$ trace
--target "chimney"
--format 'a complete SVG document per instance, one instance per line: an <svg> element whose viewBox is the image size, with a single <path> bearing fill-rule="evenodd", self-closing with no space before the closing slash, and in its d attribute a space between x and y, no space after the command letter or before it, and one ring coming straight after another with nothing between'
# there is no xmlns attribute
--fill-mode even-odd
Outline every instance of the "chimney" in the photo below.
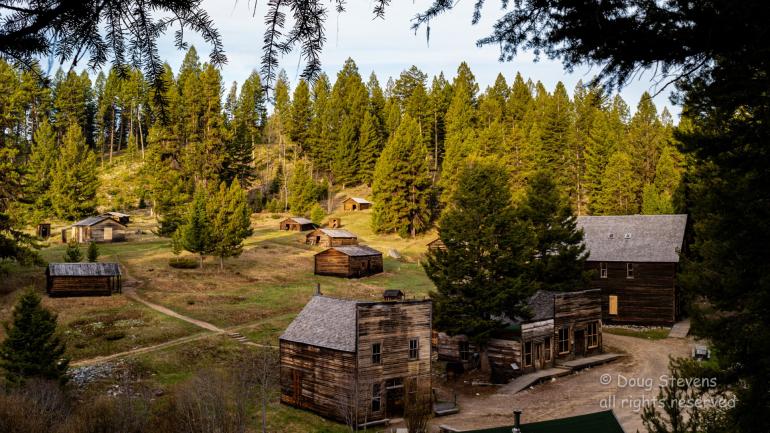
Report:
<svg viewBox="0 0 770 433"><path fill-rule="evenodd" d="M320 283L318 283L317 282L315 291L314 296L320 296L322 295Z"/></svg>
<svg viewBox="0 0 770 433"><path fill-rule="evenodd" d="M514 426L512 430L512 433L521 433L520 424L522 410L515 410L514 413Z"/></svg>

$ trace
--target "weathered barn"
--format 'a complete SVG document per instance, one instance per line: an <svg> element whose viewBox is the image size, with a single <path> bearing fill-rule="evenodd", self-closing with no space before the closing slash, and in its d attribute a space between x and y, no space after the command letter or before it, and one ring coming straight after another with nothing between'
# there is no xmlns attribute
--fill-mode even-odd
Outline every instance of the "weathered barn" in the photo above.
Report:
<svg viewBox="0 0 770 433"><path fill-rule="evenodd" d="M125 240L126 226L109 216L102 215L87 218L77 222L71 226L71 238L80 243L92 242L108 242L121 241Z"/></svg>
<svg viewBox="0 0 770 433"><path fill-rule="evenodd" d="M486 353L495 378L501 380L542 369L553 367L559 361L567 361L576 357L594 355L602 352L602 328L600 290L593 290L560 293L562 292L537 291L527 302L531 314L530 318L501 319L508 327L499 331L486 343ZM438 353L439 359L463 364L466 368L478 366L480 359L479 348L463 335L451 337L443 333L438 334Z"/></svg>
<svg viewBox="0 0 770 433"><path fill-rule="evenodd" d="M606 323L622 323L652 325L671 325L679 318L681 308L676 278L687 222L687 215L630 215L626 216L586 216L577 218L578 227L584 231L585 243L589 255L585 265L593 272L592 287L601 289L603 318Z"/></svg>
<svg viewBox="0 0 770 433"><path fill-rule="evenodd" d="M422 398L429 398L431 387L431 335L432 305L430 300L394 302L365 302L337 299L316 294L308 303L280 337L280 374L281 402L296 407L310 410L328 418L360 425L380 423L403 414L404 398L407 392L420 393Z"/></svg>
<svg viewBox="0 0 770 433"><path fill-rule="evenodd" d="M46 270L46 290L49 296L108 296L114 293L120 293L122 289L121 272L118 263L50 263Z"/></svg>
<svg viewBox="0 0 770 433"><path fill-rule="evenodd" d="M37 228L36 233L39 238L46 239L51 235L51 224L49 223L41 223L36 226L38 227Z"/></svg>
<svg viewBox="0 0 770 433"><path fill-rule="evenodd" d="M358 245L358 240L356 235L346 230L340 229L319 228L307 234L305 243L309 245L315 245L323 247L329 247L351 245Z"/></svg>
<svg viewBox="0 0 770 433"><path fill-rule="evenodd" d="M372 202L362 198L356 197L350 197L342 202L344 211L353 211L364 210L368 209L372 207Z"/></svg>
<svg viewBox="0 0 770 433"><path fill-rule="evenodd" d="M318 275L335 276L351 278L359 278L383 272L383 260L382 253L374 249L364 245L353 245L351 246L342 246L332 247L315 255L315 260L314 273Z"/></svg>
<svg viewBox="0 0 770 433"><path fill-rule="evenodd" d="M310 220L306 218L300 217L290 217L281 221L279 225L280 230L297 231L304 231L316 229L316 225Z"/></svg>
<svg viewBox="0 0 770 433"><path fill-rule="evenodd" d="M130 223L130 215L123 213L111 211L103 214L101 215L103 216L107 216L112 218L124 225L126 225Z"/></svg>
<svg viewBox="0 0 770 433"><path fill-rule="evenodd" d="M430 252L431 251L438 251L436 250L446 251L446 246L442 240L440 239L442 238L438 238L426 244Z"/></svg>

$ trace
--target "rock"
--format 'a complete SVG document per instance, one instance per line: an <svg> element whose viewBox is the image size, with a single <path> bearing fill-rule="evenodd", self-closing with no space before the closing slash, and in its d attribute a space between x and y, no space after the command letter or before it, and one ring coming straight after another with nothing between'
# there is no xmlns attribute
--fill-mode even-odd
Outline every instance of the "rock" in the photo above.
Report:
<svg viewBox="0 0 770 433"><path fill-rule="evenodd" d="M397 259L401 259L402 257L400 253L396 250L391 248L391 249L388 250L388 255L392 258Z"/></svg>

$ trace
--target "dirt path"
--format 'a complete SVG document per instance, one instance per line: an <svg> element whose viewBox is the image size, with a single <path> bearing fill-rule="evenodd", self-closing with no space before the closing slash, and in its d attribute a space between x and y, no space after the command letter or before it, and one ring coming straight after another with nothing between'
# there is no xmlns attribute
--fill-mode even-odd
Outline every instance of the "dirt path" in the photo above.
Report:
<svg viewBox="0 0 770 433"><path fill-rule="evenodd" d="M461 412L457 414L432 420L436 432L438 425L444 424L461 429L481 428L512 424L512 413L514 409L522 410L524 422L531 422L564 417L612 409L626 432L644 431L640 417L642 404L656 397L661 377L668 374L668 356L688 356L692 342L690 339L674 339L648 340L605 333L603 339L605 347L625 351L629 355L616 362L595 367L513 394L506 394L501 387L476 388L457 397ZM457 384L458 390L469 385Z"/></svg>

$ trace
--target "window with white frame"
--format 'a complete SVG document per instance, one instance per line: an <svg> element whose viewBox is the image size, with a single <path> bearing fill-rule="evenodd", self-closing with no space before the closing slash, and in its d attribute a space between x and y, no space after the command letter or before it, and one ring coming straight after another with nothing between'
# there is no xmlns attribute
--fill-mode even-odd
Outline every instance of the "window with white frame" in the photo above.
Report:
<svg viewBox="0 0 770 433"><path fill-rule="evenodd" d="M600 278L604 278L602 279L608 278L608 272L607 263L605 262L600 262Z"/></svg>
<svg viewBox="0 0 770 433"><path fill-rule="evenodd" d="M468 341L462 341L460 342L459 343L459 352L460 358L462 361L466 361L470 360L470 345Z"/></svg>
<svg viewBox="0 0 770 433"><path fill-rule="evenodd" d="M524 343L524 366L527 367L532 365L532 343L533 342L529 341Z"/></svg>
<svg viewBox="0 0 770 433"><path fill-rule="evenodd" d="M598 326L598 322L592 322L587 325L586 334L587 344L588 348L593 348L597 347L599 343Z"/></svg>
<svg viewBox="0 0 770 433"><path fill-rule="evenodd" d="M381 387L379 383L372 384L371 412L376 412L380 411L381 407Z"/></svg>
<svg viewBox="0 0 770 433"><path fill-rule="evenodd" d="M379 343L375 343L373 344L372 345L372 352L371 356L372 364L380 364L381 362L381 344Z"/></svg>
<svg viewBox="0 0 770 433"><path fill-rule="evenodd" d="M409 360L414 360L418 359L419 353L419 341L417 338L413 338L409 340Z"/></svg>
<svg viewBox="0 0 770 433"><path fill-rule="evenodd" d="M628 263L626 264L627 270L627 274L626 278L631 279L635 278L634 277L634 264L632 263Z"/></svg>
<svg viewBox="0 0 770 433"><path fill-rule="evenodd" d="M569 337L569 327L564 327L559 329L558 334L558 342L557 340L559 354L563 354L568 353L570 348Z"/></svg>

